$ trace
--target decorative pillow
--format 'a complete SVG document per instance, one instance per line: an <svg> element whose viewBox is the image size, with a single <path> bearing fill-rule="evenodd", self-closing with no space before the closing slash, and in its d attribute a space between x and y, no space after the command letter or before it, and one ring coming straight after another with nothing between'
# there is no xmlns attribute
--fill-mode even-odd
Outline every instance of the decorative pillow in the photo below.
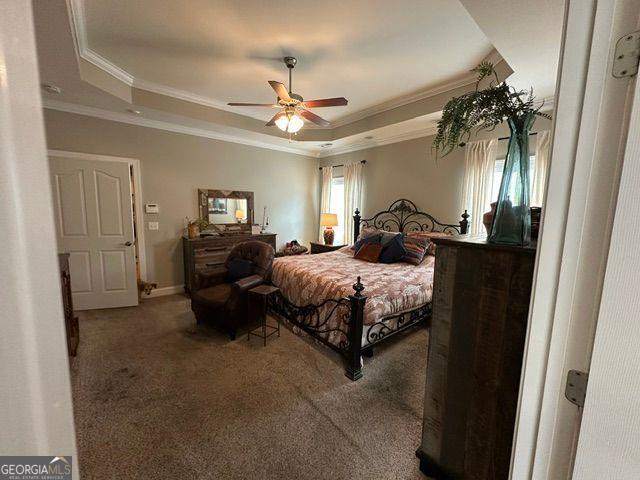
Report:
<svg viewBox="0 0 640 480"><path fill-rule="evenodd" d="M352 248L355 252L359 251L362 246L368 244L381 244L381 234L376 231L376 233L371 234L367 236L356 241Z"/></svg>
<svg viewBox="0 0 640 480"><path fill-rule="evenodd" d="M419 265L422 261L426 254L429 243L429 240L425 238L420 238L413 236L407 236L404 240L404 246L407 252L401 260L415 265Z"/></svg>
<svg viewBox="0 0 640 480"><path fill-rule="evenodd" d="M380 242L383 247L383 248L390 244L394 239L400 235L400 232L388 232L386 231L381 234L381 238Z"/></svg>
<svg viewBox="0 0 640 480"><path fill-rule="evenodd" d="M415 231L413 232L408 232L407 236L415 238L421 238L428 239L429 243L427 251L427 254L435 256L436 248L436 244L430 240L434 238L439 238L448 237L452 235L451 233L438 231Z"/></svg>
<svg viewBox="0 0 640 480"><path fill-rule="evenodd" d="M373 263L377 263L381 253L382 249L382 245L378 243L369 243L364 245L355 253L354 258L362 260Z"/></svg>
<svg viewBox="0 0 640 480"><path fill-rule="evenodd" d="M387 245L382 244L383 248L379 258L379 263L394 263L400 261L406 255L407 251L404 245L404 239L403 235L393 235L391 239Z"/></svg>
<svg viewBox="0 0 640 480"><path fill-rule="evenodd" d="M241 279L249 276L253 274L254 266L253 262L249 260L244 259L240 258L235 258L228 263L227 270L227 277L229 281L234 282Z"/></svg>
<svg viewBox="0 0 640 480"><path fill-rule="evenodd" d="M372 227L365 226L361 228L361 229L358 237L353 245L352 249L357 251L359 247L355 247L359 242L373 236L379 237L385 232Z"/></svg>

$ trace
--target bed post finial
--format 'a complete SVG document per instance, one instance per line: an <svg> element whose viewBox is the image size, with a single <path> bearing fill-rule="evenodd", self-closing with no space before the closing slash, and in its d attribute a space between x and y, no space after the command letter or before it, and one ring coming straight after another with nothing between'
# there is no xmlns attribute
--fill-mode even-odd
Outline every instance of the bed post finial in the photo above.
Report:
<svg viewBox="0 0 640 480"><path fill-rule="evenodd" d="M460 230L461 234L466 234L468 231L469 222L468 219L470 216L467 211L466 209L465 209L463 214L461 215L462 219L459 223L460 227Z"/></svg>
<svg viewBox="0 0 640 480"><path fill-rule="evenodd" d="M360 212L357 207L356 209L353 216L353 229L354 227L353 234L354 232L353 242L357 241L358 238L360 233L360 225L361 217Z"/></svg>
<svg viewBox="0 0 640 480"><path fill-rule="evenodd" d="M362 292L363 291L365 287L364 286L361 282L361 277L359 276L358 275L357 280L357 282L351 287L357 292L353 295L357 297L362 297L361 291Z"/></svg>
<svg viewBox="0 0 640 480"><path fill-rule="evenodd" d="M349 347L346 358L346 368L345 375L353 381L357 380L362 377L362 362L361 358L362 352L362 341L364 318L364 309L366 301L366 297L361 293L365 288L361 281L361 277L358 275L356 283L352 285L355 293L349 296L350 306L350 316L348 328L348 341Z"/></svg>

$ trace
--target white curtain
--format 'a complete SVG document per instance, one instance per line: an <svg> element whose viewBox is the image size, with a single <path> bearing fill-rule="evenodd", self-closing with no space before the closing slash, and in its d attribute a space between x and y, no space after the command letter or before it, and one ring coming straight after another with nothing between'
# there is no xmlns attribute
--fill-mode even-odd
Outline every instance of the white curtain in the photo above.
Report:
<svg viewBox="0 0 640 480"><path fill-rule="evenodd" d="M471 223L469 233L476 234L485 232L482 220L483 214L490 210L493 178L498 140L493 139L467 143L465 155L465 166L462 202L462 210L466 209L470 215Z"/></svg>
<svg viewBox="0 0 640 480"><path fill-rule="evenodd" d="M330 212L332 179L333 173L333 167L331 166L321 167L322 184L321 191L320 210L318 220L320 223L321 214ZM322 224L319 227L319 236L318 238L321 243L325 242L323 234L324 230Z"/></svg>
<svg viewBox="0 0 640 480"><path fill-rule="evenodd" d="M544 199L546 179L548 174L551 138L550 131L547 130L543 131L539 131L537 135L537 143L535 159L533 185L531 195L531 205L541 207Z"/></svg>
<svg viewBox="0 0 640 480"><path fill-rule="evenodd" d="M354 212L357 208L361 210L363 206L362 204L363 196L363 165L360 161L356 163L346 164L344 167L344 193L345 197L344 206L344 217L345 221L344 230L345 244L351 244L354 242L353 233L354 226L353 221Z"/></svg>

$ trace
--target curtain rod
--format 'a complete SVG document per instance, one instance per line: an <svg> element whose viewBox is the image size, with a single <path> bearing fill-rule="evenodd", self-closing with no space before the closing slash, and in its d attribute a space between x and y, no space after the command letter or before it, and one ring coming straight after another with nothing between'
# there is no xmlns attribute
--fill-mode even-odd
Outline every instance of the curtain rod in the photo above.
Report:
<svg viewBox="0 0 640 480"><path fill-rule="evenodd" d="M506 137L502 137L498 138L498 141L508 140L510 137L508 136ZM532 132L534 133L530 133L529 136L534 136L538 134L538 132Z"/></svg>
<svg viewBox="0 0 640 480"><path fill-rule="evenodd" d="M334 165L331 167L335 168L340 167L344 167L344 164L340 164L338 165ZM367 161L365 160L361 160L360 163L362 164L366 164ZM319 170L322 170L322 167L320 167Z"/></svg>

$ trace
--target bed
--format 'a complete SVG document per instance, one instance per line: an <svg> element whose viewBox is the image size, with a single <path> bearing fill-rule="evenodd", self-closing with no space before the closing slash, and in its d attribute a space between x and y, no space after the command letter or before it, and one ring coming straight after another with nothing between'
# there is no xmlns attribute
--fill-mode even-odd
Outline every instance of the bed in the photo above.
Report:
<svg viewBox="0 0 640 480"><path fill-rule="evenodd" d="M346 359L346 376L355 381L362 377L362 355L370 354L374 346L400 332L425 321L430 317L435 258L428 255L419 266L401 262L390 264L370 263L355 259L350 245L336 251L315 255L278 258L274 260L272 282L280 291L269 301L269 312L287 320L296 330L305 332L339 353ZM441 223L428 213L419 211L413 202L400 198L388 208L367 219L362 219L357 209L354 215L354 238L358 238L361 227L366 226L389 231L441 231L454 234L467 232L469 215L465 211L458 225Z"/></svg>

